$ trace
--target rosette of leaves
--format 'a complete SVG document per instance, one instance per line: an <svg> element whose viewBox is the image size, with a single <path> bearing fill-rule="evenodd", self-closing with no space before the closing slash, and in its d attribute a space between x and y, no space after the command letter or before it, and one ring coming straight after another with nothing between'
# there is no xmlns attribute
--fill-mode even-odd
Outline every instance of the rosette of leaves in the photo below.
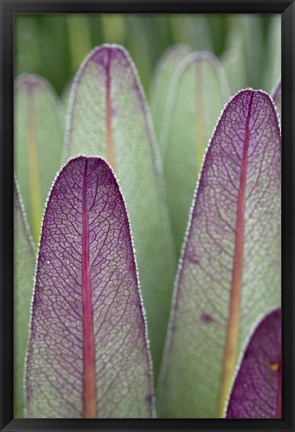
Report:
<svg viewBox="0 0 295 432"><path fill-rule="evenodd" d="M16 174L22 176L22 187L15 186L15 249L16 271L15 286L16 334L15 343L16 361L15 416L37 417L110 418L155 417L152 364L149 348L150 341L156 376L159 367L166 331L173 280L173 243L171 239L161 167L150 115L133 63L122 47L105 45L92 51L83 63L72 85L68 114L66 143L63 158L66 163L60 171L60 144L42 151L44 145L37 141L39 127L46 128L41 110L32 117L17 107L18 135L26 138L16 148L18 161ZM222 68L210 54L181 54L182 62L160 66L171 78L171 88L163 87L165 111L161 120L168 141L160 141L160 155L171 155L163 161L167 189L175 167L173 180L175 208L171 208L173 188L168 192L172 222L180 205L182 226L187 228L178 269L165 352L157 392L158 417L195 417L268 418L281 416L280 265L280 172L281 143L278 117L272 100L266 93L249 89L241 91L231 99L219 118L224 93ZM46 167L47 151L51 160L57 155L38 200L44 215L40 227L40 213L30 221L35 234L42 228L33 285L35 251L31 242L25 214L36 201L30 167L40 174L37 155ZM33 106L29 87L43 95L35 76L24 82L17 106ZM195 157L184 182L183 165L188 164L188 155L181 151L181 129L194 138L185 142ZM190 103L193 108L190 118L183 117L180 106L192 88L196 90ZM272 94L275 104L280 105L280 83ZM180 248L183 235L179 229L176 238ZM25 393L19 384L25 371ZM50 117L57 118L54 107ZM26 197L22 206L21 191ZM154 97L154 114L158 102ZM194 200L189 216L189 203ZM161 86L161 72L157 86ZM217 126L209 142L216 121Z"/></svg>

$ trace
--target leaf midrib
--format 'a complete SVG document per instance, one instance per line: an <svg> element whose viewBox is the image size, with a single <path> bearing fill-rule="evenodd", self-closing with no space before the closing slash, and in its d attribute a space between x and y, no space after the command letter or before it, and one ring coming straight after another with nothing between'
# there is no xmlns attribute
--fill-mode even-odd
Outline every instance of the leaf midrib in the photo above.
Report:
<svg viewBox="0 0 295 432"><path fill-rule="evenodd" d="M89 214L87 206L87 168L88 162L86 159L83 179L82 200L82 292L83 314L83 418L95 418L97 409L96 406L96 382L95 359L95 349L93 325L93 315L91 291L90 265L89 250Z"/></svg>
<svg viewBox="0 0 295 432"><path fill-rule="evenodd" d="M247 174L248 155L250 136L249 125L254 92L252 92L249 104L245 127L245 133L239 185L236 223L235 234L235 245L233 267L231 288L230 295L229 317L227 326L225 351L223 364L221 382L221 386L218 411L218 417L224 417L224 411L226 402L228 398L236 365L238 354L240 326L240 311L243 265L243 251L245 223L245 198Z"/></svg>

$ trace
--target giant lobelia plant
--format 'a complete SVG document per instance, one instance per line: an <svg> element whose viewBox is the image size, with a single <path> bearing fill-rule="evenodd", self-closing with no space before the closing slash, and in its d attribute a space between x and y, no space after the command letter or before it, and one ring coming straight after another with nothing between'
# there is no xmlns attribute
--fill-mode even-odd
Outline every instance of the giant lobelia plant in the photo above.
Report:
<svg viewBox="0 0 295 432"><path fill-rule="evenodd" d="M16 358L15 415L31 417L117 418L162 417L280 417L280 312L277 308L280 304L280 163L281 147L279 122L272 99L266 93L249 89L241 91L230 100L218 120L228 90L221 65L208 53L188 54L187 48L178 48L163 59L153 84L164 97L153 94L153 115L161 111L157 124L160 151L157 147L151 119L135 67L125 49L116 45L104 45L93 50L82 64L72 86L67 117L67 129L62 159L61 134L58 103L40 78L27 76L18 81L16 93L16 176L21 178L21 187L15 186L15 262ZM170 216L178 252L182 245L164 357L161 365L175 272L173 243L170 232ZM32 295L35 252L31 242L21 198L22 191L31 229L37 242L41 230L35 273L32 310L30 304ZM156 390L158 413L154 410L153 369L158 383ZM170 210L166 207L165 190L159 153L161 153ZM263 369L259 386L254 385L257 368ZM280 84L273 94L276 104L280 105ZM171 77L171 85L166 85L165 76ZM271 391L269 399L262 397L266 391ZM254 400L258 410L249 409ZM54 124L53 143L49 139ZM21 383L23 375L25 380L24 390ZM35 189L33 179L39 180ZM209 140L217 120L215 132ZM186 223L187 233L183 240Z"/></svg>

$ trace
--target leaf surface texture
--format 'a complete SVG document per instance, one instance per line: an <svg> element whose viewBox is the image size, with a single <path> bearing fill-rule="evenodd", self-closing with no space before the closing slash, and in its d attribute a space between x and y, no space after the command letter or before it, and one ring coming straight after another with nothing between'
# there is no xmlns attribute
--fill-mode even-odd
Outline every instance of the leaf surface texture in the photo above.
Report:
<svg viewBox="0 0 295 432"><path fill-rule="evenodd" d="M129 224L122 195L114 175L105 161L99 158L80 157L69 161L59 174L50 193L43 223L37 269L26 377L27 417L94 418L149 417L152 413L152 381L145 324L139 290Z"/></svg>

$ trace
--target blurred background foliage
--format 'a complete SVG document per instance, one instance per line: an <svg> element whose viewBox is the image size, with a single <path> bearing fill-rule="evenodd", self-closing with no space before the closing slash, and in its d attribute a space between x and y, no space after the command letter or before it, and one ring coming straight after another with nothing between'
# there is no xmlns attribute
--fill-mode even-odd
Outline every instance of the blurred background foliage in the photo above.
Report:
<svg viewBox="0 0 295 432"><path fill-rule="evenodd" d="M148 94L153 71L158 60L166 49L175 44L185 43L195 51L205 50L213 52L222 62L228 77L232 93L245 86L260 88L270 92L280 75L281 63L281 21L279 15L226 15L216 14L196 15L148 14L60 15L20 15L16 17L15 71L16 75L23 73L34 73L47 78L58 94L61 95L77 71L81 62L92 48L103 43L115 43L123 45L128 50L138 69L145 90Z"/></svg>

